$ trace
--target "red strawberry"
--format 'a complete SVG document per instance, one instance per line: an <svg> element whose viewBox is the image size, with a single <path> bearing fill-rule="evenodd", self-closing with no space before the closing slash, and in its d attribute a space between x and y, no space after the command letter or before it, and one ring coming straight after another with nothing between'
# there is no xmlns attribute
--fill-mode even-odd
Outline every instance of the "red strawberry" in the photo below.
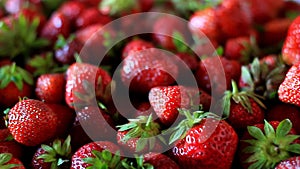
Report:
<svg viewBox="0 0 300 169"><path fill-rule="evenodd" d="M280 85L278 90L278 94L279 98L282 102L294 104L298 106L300 106L300 88L299 84L300 74L300 64L296 64L292 66L287 73L284 80Z"/></svg>
<svg viewBox="0 0 300 169"><path fill-rule="evenodd" d="M78 119L76 117L72 127L69 132L71 136L71 145L72 149L76 151L79 148L88 143L92 142L91 138L87 135L85 131L82 127Z"/></svg>
<svg viewBox="0 0 300 169"><path fill-rule="evenodd" d="M137 110L133 118L135 117L142 116L147 116L151 115L154 111L149 102L144 102L140 103L137 107ZM155 115L154 116L155 118Z"/></svg>
<svg viewBox="0 0 300 169"><path fill-rule="evenodd" d="M97 168L114 168L120 165L120 156L119 156L121 153L119 147L112 143L107 141L99 141L95 142L92 142L83 146L76 151L73 155L72 158L72 162L71 169L87 168L87 167L91 166Z"/></svg>
<svg viewBox="0 0 300 169"><path fill-rule="evenodd" d="M199 62L197 57L194 55L188 53L184 53L180 52L181 53L177 53L176 55L180 61L180 62L184 62L182 63L186 64L187 68L188 68L192 71L195 71L198 67L198 62ZM179 68L181 70L185 68ZM181 65L183 64L178 64Z"/></svg>
<svg viewBox="0 0 300 169"><path fill-rule="evenodd" d="M295 131L292 127L291 121L287 119L280 122L276 121L265 122L264 124L257 124L253 126L248 126L248 131L245 131L240 141L239 155L240 161L244 169L251 167L257 168L275 168L276 164L283 160L287 159L295 154L299 154L298 148L300 147L299 141Z"/></svg>
<svg viewBox="0 0 300 169"><path fill-rule="evenodd" d="M69 107L74 108L74 106L83 106L79 104L90 104L90 101L94 99L101 99L105 102L109 101L110 97L110 84L112 79L108 73L102 69L96 66L90 64L84 63L73 63L68 69L66 73L67 78L65 94L65 98L66 102L69 106Z"/></svg>
<svg viewBox="0 0 300 169"><path fill-rule="evenodd" d="M266 113L267 117L265 118L269 121L281 121L285 119L289 119L292 123L293 124L293 128L298 132L296 133L300 133L300 110L298 107L291 104L281 103L274 105L268 109L268 110Z"/></svg>
<svg viewBox="0 0 300 169"><path fill-rule="evenodd" d="M70 140L71 138L69 135L63 142L59 139L54 140L52 144L51 145L47 145L43 144L38 148L33 156L31 163L32 169L39 169L41 168L46 169L50 169L55 167L53 166L60 168L66 168L66 169L70 167L70 160L72 155L71 152Z"/></svg>
<svg viewBox="0 0 300 169"><path fill-rule="evenodd" d="M171 153L175 160L177 161L181 168L185 168L204 169L208 168L223 169L230 169L238 143L238 137L236 133L232 127L228 123L223 120L215 119L215 115L211 113L204 113L200 111L197 111L192 114L187 110L183 110L182 113L187 115L188 119L181 121L177 127L170 129L173 133L170 139L170 143L176 141L173 148Z"/></svg>
<svg viewBox="0 0 300 169"><path fill-rule="evenodd" d="M149 92L151 88L158 86L166 86L171 84L175 82L175 78L177 77L178 73L178 69L172 58L165 53L159 50L155 49L148 49L150 50L138 51L134 51L130 52L128 56L124 59L123 64L121 71L121 77L123 82L126 86L130 87L130 90L138 92L145 93Z"/></svg>
<svg viewBox="0 0 300 169"><path fill-rule="evenodd" d="M21 144L20 144L14 140L13 140L12 136L9 131L8 129L1 129L0 132L0 153L10 153L14 156L13 157L20 159L24 154L24 150Z"/></svg>
<svg viewBox="0 0 300 169"><path fill-rule="evenodd" d="M110 22L111 20L110 16L104 15L96 8L88 8L81 12L81 13L77 19L76 17L75 25L77 29L81 29L94 24L100 24L104 25Z"/></svg>
<svg viewBox="0 0 300 169"><path fill-rule="evenodd" d="M1 153L0 156L0 168L2 168L7 169L5 168L12 169L25 169L25 168L21 161L16 158L11 155L13 154L7 153Z"/></svg>
<svg viewBox="0 0 300 169"><path fill-rule="evenodd" d="M128 42L124 48L123 47L122 55L122 59L124 59L128 56L129 52L134 51L138 51L145 50L149 48L154 48L154 45L150 42L144 41L146 40L138 39L133 39L132 41Z"/></svg>
<svg viewBox="0 0 300 169"><path fill-rule="evenodd" d="M44 74L40 76L39 76L36 83L35 93L38 99L43 101L47 103L62 103L62 102L64 99L65 86L66 82L65 79L64 74Z"/></svg>
<svg viewBox="0 0 300 169"><path fill-rule="evenodd" d="M284 43L282 50L282 56L285 63L289 65L292 65L297 63L300 62L300 50L299 45L300 45L299 41L300 33L300 16L293 21L288 30L287 36Z"/></svg>
<svg viewBox="0 0 300 169"><path fill-rule="evenodd" d="M52 14L50 18L46 23L42 29L41 34L40 36L47 39L54 44L58 37L58 35L63 35L64 37L68 37L70 33L70 22L67 17L63 14L59 12L56 12Z"/></svg>
<svg viewBox="0 0 300 169"><path fill-rule="evenodd" d="M90 26L89 26L83 29L81 29L75 32L76 39L78 40L80 44L85 44L95 33L101 29L102 25L103 24L95 24Z"/></svg>
<svg viewBox="0 0 300 169"><path fill-rule="evenodd" d="M300 167L300 157L298 156L294 156L296 157L292 157L282 161L274 168L276 169L296 169Z"/></svg>
<svg viewBox="0 0 300 169"><path fill-rule="evenodd" d="M102 0L76 0L74 1L80 2L89 7L93 7L98 6L101 1Z"/></svg>
<svg viewBox="0 0 300 169"><path fill-rule="evenodd" d="M14 63L13 64L4 66L0 68L0 97L2 98L0 102L0 105L6 107L10 107L17 103L19 99L19 97L30 97L32 93L33 88L32 87L33 83L33 78L31 74Z"/></svg>
<svg viewBox="0 0 300 169"><path fill-rule="evenodd" d="M66 1L59 7L58 11L66 16L70 22L71 25L74 26L75 26L75 21L85 9L86 8L84 4L80 2L76 1Z"/></svg>
<svg viewBox="0 0 300 169"><path fill-rule="evenodd" d="M27 146L35 146L47 141L53 137L57 129L57 116L46 104L42 102L37 100L28 99L24 100L18 102L9 112L8 117L8 128L16 141Z"/></svg>

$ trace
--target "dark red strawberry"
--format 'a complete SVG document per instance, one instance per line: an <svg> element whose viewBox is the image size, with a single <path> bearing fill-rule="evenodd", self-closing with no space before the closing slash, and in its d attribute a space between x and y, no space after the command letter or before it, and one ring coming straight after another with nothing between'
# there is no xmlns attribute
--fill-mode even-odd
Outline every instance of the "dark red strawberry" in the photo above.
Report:
<svg viewBox="0 0 300 169"><path fill-rule="evenodd" d="M2 98L0 102L0 105L6 107L10 107L17 103L19 99L19 97L30 97L32 94L33 87L32 86L34 82L31 74L14 63L13 64L4 66L0 68L0 97Z"/></svg>
<svg viewBox="0 0 300 169"><path fill-rule="evenodd" d="M296 169L300 167L300 157L298 156L294 156L296 157L292 157L282 161L274 168L276 169Z"/></svg>
<svg viewBox="0 0 300 169"><path fill-rule="evenodd" d="M7 169L5 168L12 169L25 169L25 168L22 162L18 159L12 156L12 154L8 153L1 153L0 156L0 168Z"/></svg>
<svg viewBox="0 0 300 169"><path fill-rule="evenodd" d="M282 56L285 63L289 65L292 65L297 63L300 62L300 50L299 45L300 45L299 41L300 33L300 16L293 21L288 30L288 31L282 50Z"/></svg>
<svg viewBox="0 0 300 169"><path fill-rule="evenodd" d="M299 93L300 89L299 83L300 75L300 64L296 64L292 66L287 73L284 80L280 85L278 90L278 94L279 98L282 102L293 104L300 106L300 97Z"/></svg>
<svg viewBox="0 0 300 169"><path fill-rule="evenodd" d="M77 29L81 29L94 24L100 24L104 25L110 22L111 20L110 16L104 15L96 8L88 8L81 12L81 14L76 18L75 25Z"/></svg>
<svg viewBox="0 0 300 169"><path fill-rule="evenodd" d="M152 114L152 116L156 117L154 114L153 116L154 112L154 111L149 102L144 102L140 103L137 107L137 110L133 118L135 117L142 116L148 116ZM154 117L153 119L155 119Z"/></svg>
<svg viewBox="0 0 300 169"><path fill-rule="evenodd" d="M117 134L117 138L118 144L131 153L145 153L153 151L154 152L158 152L162 151L162 142L164 142L163 138L159 136L161 127L157 122L153 121L152 116L152 115L148 116L140 116L135 119L129 119L129 123L123 125L117 126L119 129ZM156 137L158 138L153 138Z"/></svg>
<svg viewBox="0 0 300 169"><path fill-rule="evenodd" d="M5 129L1 129L0 132L0 153L11 153L13 156L14 157L19 159L23 157L24 153L24 149L21 144L20 144L14 140L13 140L12 136L7 128Z"/></svg>
<svg viewBox="0 0 300 169"><path fill-rule="evenodd" d="M57 129L57 115L44 103L40 101L31 99L27 99L18 102L8 113L8 128L16 141L27 146L35 146L40 144L50 139L54 136Z"/></svg>
<svg viewBox="0 0 300 169"><path fill-rule="evenodd" d="M81 29L75 32L76 39L78 40L80 44L85 44L94 34L95 33L101 29L103 25L101 24L96 24L89 26L83 29Z"/></svg>
<svg viewBox="0 0 300 169"><path fill-rule="evenodd" d="M128 56L124 59L123 64L121 71L121 75L123 83L130 88L130 90L143 93L145 94L150 91L151 88L158 86L166 86L174 83L176 78L178 74L178 70L177 66L169 55L159 50L155 49L151 49L147 50L139 51L134 51L130 52Z"/></svg>
<svg viewBox="0 0 300 169"><path fill-rule="evenodd" d="M47 39L53 44L54 44L57 39L59 35L61 35L65 37L68 37L70 33L70 22L66 16L63 13L57 12L54 13L53 12L50 18L42 29L41 34L40 36Z"/></svg>
<svg viewBox="0 0 300 169"><path fill-rule="evenodd" d="M298 107L291 104L281 103L280 103L270 107L266 113L266 119L269 121L281 121L285 119L289 119L292 123L293 124L293 128L298 132L296 133L300 133L300 110Z"/></svg>
<svg viewBox="0 0 300 169"><path fill-rule="evenodd" d="M72 127L71 128L69 133L71 136L71 145L72 149L76 151L76 150L84 145L89 143L92 142L92 139L88 136L77 118L75 118L75 122L74 122Z"/></svg>
<svg viewBox="0 0 300 169"><path fill-rule="evenodd" d="M177 53L176 55L178 58L180 63L181 61L182 63L182 64L186 64L187 68L188 68L192 71L195 71L198 67L198 62L199 62L197 57L196 56L189 53ZM179 68L180 70L185 68ZM180 64L178 64L180 65L182 65Z"/></svg>
<svg viewBox="0 0 300 169"><path fill-rule="evenodd" d="M42 168L44 169L61 168L66 168L64 169L70 168L70 163L71 157L72 155L70 141L71 143L71 138L69 135L63 142L61 139L57 139L53 141L50 145L42 144L36 151L32 158L31 165L33 169L38 169Z"/></svg>
<svg viewBox="0 0 300 169"><path fill-rule="evenodd" d="M75 105L80 107L84 104L90 104L92 99L100 99L104 102L108 102L111 96L111 78L109 74L104 70L96 66L90 64L84 63L73 63L68 69L66 73L67 78L65 94L65 100L69 107L74 108Z"/></svg>
<svg viewBox="0 0 300 169"><path fill-rule="evenodd" d="M205 113L198 111L192 113L187 110L182 110L181 113L186 115L187 119L180 122L178 126L169 130L172 132L174 132L171 137L169 142L171 143L175 142L173 147L171 151L172 156L175 160L179 164L181 168L187 168L204 169L208 168L223 169L230 169L238 143L238 137L236 133L232 127L228 123L223 120L216 119L216 115L209 113Z"/></svg>
<svg viewBox="0 0 300 169"><path fill-rule="evenodd" d="M71 26L75 26L75 21L85 9L86 8L84 4L78 1L66 1L59 7L58 11L63 14L69 19Z"/></svg>
<svg viewBox="0 0 300 169"><path fill-rule="evenodd" d="M93 7L98 6L101 1L102 0L75 0L75 1L83 3L85 6L89 7Z"/></svg>
<svg viewBox="0 0 300 169"><path fill-rule="evenodd" d="M64 99L65 86L66 82L65 79L64 74L44 74L40 76L39 76L36 83L35 93L38 99L43 101L47 103L63 103L61 102L65 100Z"/></svg>
<svg viewBox="0 0 300 169"><path fill-rule="evenodd" d="M280 122L276 121L265 122L264 124L257 124L253 126L248 126L248 131L245 131L240 141L239 157L241 164L245 169L251 167L258 168L273 168L281 161L287 159L295 154L299 154L298 147L300 146L298 138L295 131L292 127L292 124L290 120L287 119Z"/></svg>
<svg viewBox="0 0 300 169"><path fill-rule="evenodd" d="M123 49L122 54L122 59L125 59L128 55L130 51L138 51L145 50L149 48L154 48L154 45L150 42L144 41L146 40L138 39L133 39L133 40L127 43Z"/></svg>
<svg viewBox="0 0 300 169"><path fill-rule="evenodd" d="M97 168L116 168L116 167L121 165L120 160L121 159L120 154L122 154L120 151L119 147L113 143L106 141L99 141L95 142L92 142L83 146L80 148L73 154L72 159L71 169L73 169L86 168L91 166Z"/></svg>

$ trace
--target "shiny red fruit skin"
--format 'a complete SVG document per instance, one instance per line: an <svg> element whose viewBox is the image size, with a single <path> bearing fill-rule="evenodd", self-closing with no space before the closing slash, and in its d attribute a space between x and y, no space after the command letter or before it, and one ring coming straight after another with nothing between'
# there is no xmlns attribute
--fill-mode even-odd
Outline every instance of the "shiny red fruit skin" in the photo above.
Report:
<svg viewBox="0 0 300 169"><path fill-rule="evenodd" d="M108 15L104 15L96 8L88 8L81 12L77 19L76 17L75 25L77 29L81 29L94 24L100 24L104 25L110 22L111 20L111 19Z"/></svg>
<svg viewBox="0 0 300 169"><path fill-rule="evenodd" d="M76 53L80 53L81 50L83 46L82 42L81 44L77 39L75 39L66 44L61 48L55 50L55 58L59 63L64 64L71 64L75 62L75 59L74 54Z"/></svg>
<svg viewBox="0 0 300 169"><path fill-rule="evenodd" d="M80 2L74 1L68 1L64 2L59 8L58 11L65 15L69 20L72 26L75 26L75 21L85 9L86 8L84 4Z"/></svg>
<svg viewBox="0 0 300 169"><path fill-rule="evenodd" d="M180 168L176 162L172 160L172 159L167 156L163 154L151 152L144 155L144 162L152 164L154 168L163 169L180 169Z"/></svg>
<svg viewBox="0 0 300 169"><path fill-rule="evenodd" d="M175 143L174 147L171 152L172 156L177 161L181 168L205 169L209 168L220 169L230 169L238 143L238 137L236 133L232 127L226 122L222 120L221 121L208 118L210 119L204 119L198 124L193 127L189 130L184 138Z"/></svg>
<svg viewBox="0 0 300 169"><path fill-rule="evenodd" d="M128 55L130 51L137 51L146 50L150 48L154 48L154 45L150 42L144 41L146 40L139 39L135 39L131 41L126 44L122 51L122 59L125 59Z"/></svg>
<svg viewBox="0 0 300 169"><path fill-rule="evenodd" d="M275 168L276 169L296 169L300 167L300 158L299 156L296 156L292 157L286 160L280 162Z"/></svg>

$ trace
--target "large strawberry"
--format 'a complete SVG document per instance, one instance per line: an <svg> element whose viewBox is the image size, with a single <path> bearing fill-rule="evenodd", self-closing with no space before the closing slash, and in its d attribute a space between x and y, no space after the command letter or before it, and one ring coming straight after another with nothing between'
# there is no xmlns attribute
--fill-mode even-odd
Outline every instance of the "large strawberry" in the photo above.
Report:
<svg viewBox="0 0 300 169"><path fill-rule="evenodd" d="M34 83L32 75L30 73L13 63L14 64L4 66L0 68L0 95L1 99L0 104L2 106L8 107L12 106L19 101L19 97L30 97L32 93L33 88L32 87L33 83Z"/></svg>
<svg viewBox="0 0 300 169"><path fill-rule="evenodd" d="M16 141L22 144L29 146L35 146L40 144L51 139L55 135L57 128L57 115L44 103L40 101L31 99L25 99L20 101L9 111L8 116L8 128Z"/></svg>
<svg viewBox="0 0 300 169"><path fill-rule="evenodd" d="M73 63L68 69L66 73L67 79L66 84L65 99L67 104L73 109L75 104L80 107L83 106L80 104L89 104L91 100L98 98L108 102L107 98L110 99L110 95L111 91L110 88L111 78L109 74L104 70L96 66L90 64L84 63Z"/></svg>
<svg viewBox="0 0 300 169"><path fill-rule="evenodd" d="M12 154L8 153L1 153L0 156L0 168L7 169L25 169L24 165L22 163L19 159L13 157Z"/></svg>
<svg viewBox="0 0 300 169"><path fill-rule="evenodd" d="M276 169L295 169L300 167L300 157L298 156L294 156L296 157L292 157L282 161L274 168Z"/></svg>
<svg viewBox="0 0 300 169"><path fill-rule="evenodd" d="M276 121L265 122L264 124L257 124L253 126L248 126L248 131L246 131L242 137L240 142L239 155L241 163L244 168L274 168L277 163L290 157L300 153L299 150L300 145L298 140L299 136L295 135L295 131L292 127L291 121L287 119L280 122Z"/></svg>
<svg viewBox="0 0 300 169"><path fill-rule="evenodd" d="M119 167L121 166L120 159L121 159L120 155L121 153L119 147L117 146L113 143L106 141L98 141L96 142L92 142L85 145L80 148L73 154L72 159L71 169L81 169L89 167L98 168L114 168Z"/></svg>
<svg viewBox="0 0 300 169"><path fill-rule="evenodd" d="M128 42L125 46L122 51L122 59L125 59L128 55L130 51L139 51L144 50L150 48L154 48L154 45L150 42L140 39L133 39L132 41Z"/></svg>
<svg viewBox="0 0 300 169"><path fill-rule="evenodd" d="M295 64L299 62L300 62L300 44L299 40L300 34L300 16L293 21L288 30L288 31L282 50L282 57L286 64L291 65Z"/></svg>
<svg viewBox="0 0 300 169"><path fill-rule="evenodd" d="M174 132L170 139L170 143L176 142L175 143L171 153L174 158L182 168L187 168L204 169L208 168L223 169L228 169L231 167L235 152L237 147L238 141L238 137L236 133L232 127L228 123L223 120L221 120L211 113L204 113L200 111L193 112L193 114L188 110L183 110L180 112L187 116L187 119L180 122L178 126L170 130Z"/></svg>
<svg viewBox="0 0 300 169"><path fill-rule="evenodd" d="M294 104L298 106L300 106L300 92L299 94L300 88L299 84L300 74L300 64L296 64L291 67L287 73L284 80L280 85L278 91L279 98L282 102Z"/></svg>

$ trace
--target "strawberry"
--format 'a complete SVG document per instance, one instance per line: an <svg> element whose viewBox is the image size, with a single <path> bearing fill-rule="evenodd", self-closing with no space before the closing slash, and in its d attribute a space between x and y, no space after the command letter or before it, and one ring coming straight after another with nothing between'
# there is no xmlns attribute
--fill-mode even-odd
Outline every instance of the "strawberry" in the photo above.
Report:
<svg viewBox="0 0 300 169"><path fill-rule="evenodd" d="M98 6L101 1L102 0L74 0L74 1L83 3L85 6L89 7L93 7Z"/></svg>
<svg viewBox="0 0 300 169"><path fill-rule="evenodd" d="M22 15L23 16L30 22L33 22L35 18L36 19L40 22L38 22L38 26L37 30L39 33L46 22L46 18L44 14L41 12L34 9L28 8L24 8L22 9L17 13L16 13L14 17L17 19Z"/></svg>
<svg viewBox="0 0 300 169"><path fill-rule="evenodd" d="M8 115L8 128L16 141L27 146L35 146L47 141L53 137L57 129L57 117L55 113L44 103L40 101L31 99L20 100L9 112Z"/></svg>
<svg viewBox="0 0 300 169"><path fill-rule="evenodd" d="M192 113L188 110L182 110L181 113L186 115L188 118L180 122L175 128L169 129L165 132L169 131L174 132L170 138L170 143L175 142L173 147L171 151L171 155L180 166L182 168L193 168L197 169L212 168L228 169L231 167L234 155L237 147L238 141L238 137L236 133L232 127L228 123L223 120L218 119L215 114L211 113L205 113L201 111L197 111Z"/></svg>
<svg viewBox="0 0 300 169"><path fill-rule="evenodd" d="M156 135L160 134L160 125L156 122L152 120L152 115L148 116L140 116L135 119L129 119L129 123L122 125L117 126L119 129L117 134L117 138L118 144L124 148L126 150L127 150L132 153L143 153L151 151L158 152L162 151L162 141L164 144L164 141L162 137ZM157 136L159 140L156 140L155 136Z"/></svg>
<svg viewBox="0 0 300 169"><path fill-rule="evenodd" d="M264 116L264 112L261 108L261 107L266 108L263 103L259 100L260 96L257 95L252 92L246 91L239 92L236 84L233 80L232 83L232 92L230 91L226 91L223 98L224 116L229 119L228 120L228 121L236 130L243 129L248 126L263 122Z"/></svg>
<svg viewBox="0 0 300 169"><path fill-rule="evenodd" d="M76 151L76 150L84 145L89 143L92 142L91 138L87 135L85 131L82 127L78 119L79 118L75 118L75 122L74 122L72 127L71 128L69 134L70 132L71 138L71 145L72 149Z"/></svg>
<svg viewBox="0 0 300 169"><path fill-rule="evenodd" d="M295 169L300 167L300 161L299 156L294 156L296 157L291 157L287 159L280 162L275 168L276 169Z"/></svg>
<svg viewBox="0 0 300 169"><path fill-rule="evenodd" d="M240 141L239 155L241 164L242 164L243 168L275 168L276 164L283 160L287 159L295 154L299 154L298 147L300 146L297 135L295 135L295 131L292 127L292 123L287 119L280 122L276 121L265 122L264 124L257 124L253 126L248 126L248 131L245 131Z"/></svg>
<svg viewBox="0 0 300 169"><path fill-rule="evenodd" d="M24 165L22 163L19 159L13 157L12 154L8 153L1 153L0 156L0 168L7 169L5 168L12 169L25 169Z"/></svg>
<svg viewBox="0 0 300 169"><path fill-rule="evenodd" d="M47 103L62 103L62 102L64 99L64 95L66 80L65 82L64 74L44 74L40 76L39 76L36 83L35 93L38 99L43 101Z"/></svg>
<svg viewBox="0 0 300 169"><path fill-rule="evenodd" d="M66 83L65 96L65 100L69 107L74 108L74 106L83 106L80 104L90 104L90 101L94 99L101 99L105 102L109 101L111 92L111 82L112 80L109 74L104 70L96 66L90 64L84 63L73 63L68 69L66 73L67 78Z"/></svg>
<svg viewBox="0 0 300 169"><path fill-rule="evenodd" d="M100 24L104 25L110 22L111 20L110 16L104 15L96 8L89 8L84 10L83 10L76 20L75 23L76 29L81 29L94 24Z"/></svg>
<svg viewBox="0 0 300 169"><path fill-rule="evenodd" d="M20 159L24 154L24 150L23 146L14 140L13 140L12 136L7 128L5 129L1 129L0 132L0 153L10 153L14 156L13 157Z"/></svg>
<svg viewBox="0 0 300 169"><path fill-rule="evenodd" d="M80 148L73 154L72 159L71 169L86 168L92 166L90 167L99 168L115 168L121 165L120 160L120 155L121 153L119 147L113 143L106 141L98 141L96 142L92 142L85 145Z"/></svg>
<svg viewBox="0 0 300 169"><path fill-rule="evenodd" d="M185 65L186 63L187 69L188 67L191 71L195 71L198 67L198 58L196 56L189 53L183 52L178 52L180 53L176 53L176 56L179 57L177 58L181 60L179 61L184 63ZM181 70L185 68L179 68ZM180 64L179 65L180 67Z"/></svg>
<svg viewBox="0 0 300 169"><path fill-rule="evenodd" d="M59 8L57 11L58 11L67 17L70 22L71 26L75 26L75 21L85 9L86 8L84 4L78 1L65 1Z"/></svg>
<svg viewBox="0 0 300 169"><path fill-rule="evenodd" d="M72 154L71 153L71 149L70 142L71 137L69 135L63 142L59 139L54 140L52 144L50 145L43 144L38 148L33 156L31 163L32 168L34 169L38 169L42 168L44 169L59 168L69 168L70 166L70 162Z"/></svg>
<svg viewBox="0 0 300 169"><path fill-rule="evenodd" d="M87 27L76 31L75 34L76 38L79 42L81 44L85 44L90 38L93 35L102 28L103 25L101 24L93 24L95 25L91 25Z"/></svg>
<svg viewBox="0 0 300 169"><path fill-rule="evenodd" d="M280 85L278 90L278 94L279 98L282 102L294 104L298 106L300 106L300 97L299 93L300 89L298 83L299 85L300 73L300 64L295 64L289 69L286 75L284 80Z"/></svg>
<svg viewBox="0 0 300 169"><path fill-rule="evenodd" d="M150 48L154 48L154 45L150 42L140 39L134 39L132 40L126 44L122 51L122 59L124 59L128 56L129 52L134 51L139 51L144 50Z"/></svg>
<svg viewBox="0 0 300 169"><path fill-rule="evenodd" d="M177 77L178 73L178 69L176 65L169 55L163 52L156 49L151 49L147 50L139 51L134 51L130 52L126 58L124 59L123 64L121 71L121 77L124 84L129 87L131 91L140 92L144 94L150 91L151 88L158 86L166 86L171 84L175 82L175 78Z"/></svg>
<svg viewBox="0 0 300 169"><path fill-rule="evenodd" d="M286 36L282 50L282 55L283 59L286 64L291 65L298 63L300 60L299 35L300 37L300 16L293 20L288 30L287 36Z"/></svg>
<svg viewBox="0 0 300 169"><path fill-rule="evenodd" d="M134 117L143 116L148 116L152 114L152 116L157 117L154 115L154 111L153 108L152 108L150 103L148 102L144 102L140 103L137 107L137 110L134 116ZM153 119L155 119L154 117Z"/></svg>
<svg viewBox="0 0 300 169"><path fill-rule="evenodd" d="M10 107L17 103L19 99L19 97L30 97L32 93L33 88L32 87L33 83L34 83L32 75L30 73L13 63L14 64L4 66L0 68L0 97L2 98L0 102L0 105L6 107Z"/></svg>
<svg viewBox="0 0 300 169"><path fill-rule="evenodd" d="M46 23L42 29L41 32L40 36L47 39L53 44L54 44L58 37L58 35L61 35L65 37L68 37L70 33L70 22L67 17L63 14L59 12L56 12L51 15L49 20Z"/></svg>
<svg viewBox="0 0 300 169"><path fill-rule="evenodd" d="M296 133L300 133L300 126L297 124L300 124L300 110L297 106L290 104L283 103L279 103L270 107L266 113L267 117L265 118L269 121L281 121L285 119L289 119L292 123L293 124L293 128L298 132Z"/></svg>

